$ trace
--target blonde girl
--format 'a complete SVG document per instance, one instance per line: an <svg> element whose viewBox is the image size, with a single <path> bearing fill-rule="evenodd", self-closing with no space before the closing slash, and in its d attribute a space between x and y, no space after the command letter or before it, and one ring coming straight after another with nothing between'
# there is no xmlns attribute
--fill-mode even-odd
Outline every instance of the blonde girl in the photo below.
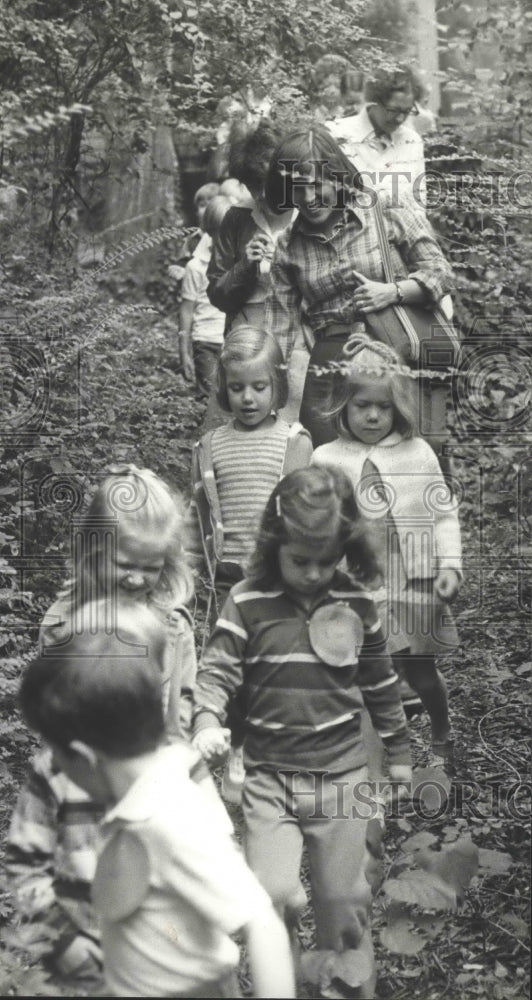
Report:
<svg viewBox="0 0 532 1000"><path fill-rule="evenodd" d="M187 519L189 533L186 544L189 561L199 571L206 570L211 583L222 586L241 578L243 563L253 549L256 531L266 503L280 476L309 463L312 452L310 437L300 424L289 425L277 416L277 411L285 405L287 393L287 373L282 353L275 340L254 327L243 326L228 334L219 359L217 379L217 402L231 418L222 426L206 433L194 448L192 459L192 500Z"/></svg>
<svg viewBox="0 0 532 1000"><path fill-rule="evenodd" d="M185 606L193 594L192 574L188 567L183 547L184 518L181 499L153 471L130 465L113 467L97 487L81 524L74 536L70 577L45 617L41 629L41 639L45 644L57 642L58 629L68 632L73 613L86 602L107 598L110 622L118 601L150 607L165 626L167 637L162 684L169 735L187 735L189 728L191 695L196 673L196 660L191 618Z"/></svg>
<svg viewBox="0 0 532 1000"><path fill-rule="evenodd" d="M446 484L433 449L415 433L415 401L411 373L401 365L396 354L384 345L355 334L349 341L344 352L344 363L338 366L333 378L329 411L336 419L338 439L315 449L312 464L334 464L346 473L354 487L359 507L378 532L386 593L388 643L397 668L419 696L430 717L432 732L432 763L451 766L452 746L446 684L436 665L436 655L452 650L458 641L448 605L456 598L462 582L460 532L456 501Z"/></svg>
<svg viewBox="0 0 532 1000"><path fill-rule="evenodd" d="M373 951L369 926L371 893L368 877L368 813L361 808L362 787L368 792L365 748L360 727L361 713L365 704L389 752L391 780L408 782L411 777L407 725L375 606L360 580L375 575L375 557L366 539L348 478L338 468L313 467L292 472L277 485L267 503L247 577L231 589L201 662L195 694L194 743L208 762L224 751L223 727L230 698L241 691L246 708L244 751L246 770L243 798L247 860L289 926L294 929L305 897L300 880L302 849L307 846L317 948L323 951L323 996L373 997L375 977ZM338 569L343 558L356 577Z"/></svg>
<svg viewBox="0 0 532 1000"><path fill-rule="evenodd" d="M225 597L231 584L243 576L242 566L254 546L255 534L268 498L282 475L309 464L312 448L310 437L299 424L289 425L277 416L277 411L285 405L288 389L286 366L280 349L275 340L257 329L247 326L232 331L227 337L219 359L217 401L230 418L224 425L206 433L194 448L192 460L192 502L189 510L187 552L190 562L199 571L206 571L209 593L208 632L216 619L220 598ZM224 777L223 792L226 797L238 802L243 778L242 758L239 751L230 757ZM239 743L238 722L234 719L232 725L234 742Z"/></svg>

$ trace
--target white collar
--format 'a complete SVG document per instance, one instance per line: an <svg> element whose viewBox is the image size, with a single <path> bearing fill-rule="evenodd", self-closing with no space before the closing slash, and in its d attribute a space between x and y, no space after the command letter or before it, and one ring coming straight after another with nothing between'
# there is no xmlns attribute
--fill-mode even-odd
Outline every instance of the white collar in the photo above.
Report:
<svg viewBox="0 0 532 1000"><path fill-rule="evenodd" d="M197 759L197 755L193 749L184 743L176 743L160 748L145 770L130 787L124 796L108 811L103 820L103 824L107 825L115 820L124 820L130 822L142 822L147 820L153 815L164 798L168 796L168 788L180 780L190 781L190 771Z"/></svg>

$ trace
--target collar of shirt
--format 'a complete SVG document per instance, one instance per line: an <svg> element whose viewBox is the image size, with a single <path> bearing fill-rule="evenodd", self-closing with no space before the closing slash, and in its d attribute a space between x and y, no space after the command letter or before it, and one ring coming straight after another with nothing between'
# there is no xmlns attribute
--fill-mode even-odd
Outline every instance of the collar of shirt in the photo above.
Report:
<svg viewBox="0 0 532 1000"><path fill-rule="evenodd" d="M360 449L365 449L368 455L377 450L383 448L385 449L394 447L401 443L406 439L397 431L392 431L387 437L374 444L366 444L357 440L355 442ZM341 432L340 437L344 440L353 443L353 438L347 430Z"/></svg>
<svg viewBox="0 0 532 1000"><path fill-rule="evenodd" d="M251 216L256 225L270 237L275 244L278 238L284 230L280 229L273 231L266 216L262 211L259 205L255 202L251 210ZM288 227L296 218L298 213L295 208L292 213L291 218L287 225Z"/></svg>
<svg viewBox="0 0 532 1000"><path fill-rule="evenodd" d="M192 256L202 262L208 264L210 260L212 251L212 238L208 233L203 233L197 246Z"/></svg>
<svg viewBox="0 0 532 1000"><path fill-rule="evenodd" d="M119 802L108 811L101 825L106 826L116 820L123 820L129 822L144 822L152 816L168 794L168 788L180 780L191 781L190 770L197 759L197 755L192 748L183 743L176 743L169 746L160 747L153 760L147 765L145 770L134 782Z"/></svg>
<svg viewBox="0 0 532 1000"><path fill-rule="evenodd" d="M279 589L283 596L289 600L307 621L318 607L339 599L338 595L341 593L344 598L350 595L356 597L363 594L363 587L345 572L336 570L327 589L319 595L307 606L300 602L296 596L290 591L285 588L280 580Z"/></svg>

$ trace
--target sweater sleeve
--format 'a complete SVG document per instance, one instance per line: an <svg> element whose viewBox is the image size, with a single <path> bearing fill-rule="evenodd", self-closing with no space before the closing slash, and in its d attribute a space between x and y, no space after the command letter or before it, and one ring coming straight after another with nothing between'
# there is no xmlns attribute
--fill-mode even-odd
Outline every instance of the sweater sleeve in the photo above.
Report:
<svg viewBox="0 0 532 1000"><path fill-rule="evenodd" d="M374 727L383 741L390 763L399 764L411 764L409 733L406 718L400 697L398 677L393 669L391 659L388 653L381 625L373 602L368 600L368 608L364 622L364 641L359 660L359 686Z"/></svg>
<svg viewBox="0 0 532 1000"><path fill-rule="evenodd" d="M422 287L429 302L436 304L448 292L452 290L453 280L452 269L443 254L424 212L418 207L408 205L403 208L391 208L388 201L384 199L383 207L384 213L392 224L394 239L399 248L410 278L416 280Z"/></svg>
<svg viewBox="0 0 532 1000"><path fill-rule="evenodd" d="M232 207L226 214L222 221L218 235L213 244L212 253L207 272L208 280L207 294L211 303L221 311L227 313L234 313L242 309L257 285L259 277L258 262L249 262L244 255L244 232L242 224L242 209Z"/></svg>
<svg viewBox="0 0 532 1000"><path fill-rule="evenodd" d="M435 572L444 569L453 569L462 577L461 534L458 513L458 502L445 481L437 458L431 447L422 439L417 439L422 457L419 467L427 476L427 483L425 490L424 503L434 524L434 544L436 559Z"/></svg>
<svg viewBox="0 0 532 1000"><path fill-rule="evenodd" d="M211 725L223 725L229 700L243 684L243 666L248 636L232 591L231 591L222 609L200 663L194 692L193 729L195 733Z"/></svg>
<svg viewBox="0 0 532 1000"><path fill-rule="evenodd" d="M26 917L44 924L50 933L50 951L59 956L80 932L80 927L61 904L56 893L56 855L58 851L61 803L53 790L52 781L53 774L50 751L46 750L36 756L31 763L27 779L21 789L13 811L6 843L4 866L8 885L14 896L18 912ZM77 904L88 909L89 886L87 882L86 889L86 900Z"/></svg>
<svg viewBox="0 0 532 1000"><path fill-rule="evenodd" d="M167 728L170 736L180 735L186 739L190 739L192 708L192 694L196 678L197 666L193 631L186 608L176 608L170 613L167 627L168 637L167 663L165 663L168 688L167 705Z"/></svg>

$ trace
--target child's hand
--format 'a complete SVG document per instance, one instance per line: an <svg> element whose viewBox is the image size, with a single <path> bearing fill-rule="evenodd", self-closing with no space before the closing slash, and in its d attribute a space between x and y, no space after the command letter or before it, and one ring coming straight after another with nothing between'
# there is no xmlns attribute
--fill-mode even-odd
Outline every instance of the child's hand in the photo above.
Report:
<svg viewBox="0 0 532 1000"><path fill-rule="evenodd" d="M409 765L397 765L389 765L389 774L391 782L403 783L407 784L412 782L412 767Z"/></svg>
<svg viewBox="0 0 532 1000"><path fill-rule="evenodd" d="M221 762L226 756L230 747L230 731L219 726L209 726L199 731L192 741L193 745L199 752L207 763Z"/></svg>
<svg viewBox="0 0 532 1000"><path fill-rule="evenodd" d="M167 272L170 278L174 280L179 281L183 278L185 271L183 267L177 264L168 266Z"/></svg>
<svg viewBox="0 0 532 1000"><path fill-rule="evenodd" d="M180 360L184 376L187 381L193 382L195 378L195 371L190 337L181 331L179 338Z"/></svg>
<svg viewBox="0 0 532 1000"><path fill-rule="evenodd" d="M68 976L91 975L96 976L101 972L103 964L103 958L100 946L93 939L79 933L61 955L57 958L55 963L58 970L61 974Z"/></svg>
<svg viewBox="0 0 532 1000"><path fill-rule="evenodd" d="M452 569L443 569L438 572L434 585L437 594L444 602L451 603L457 597L461 584L461 580L457 572Z"/></svg>

